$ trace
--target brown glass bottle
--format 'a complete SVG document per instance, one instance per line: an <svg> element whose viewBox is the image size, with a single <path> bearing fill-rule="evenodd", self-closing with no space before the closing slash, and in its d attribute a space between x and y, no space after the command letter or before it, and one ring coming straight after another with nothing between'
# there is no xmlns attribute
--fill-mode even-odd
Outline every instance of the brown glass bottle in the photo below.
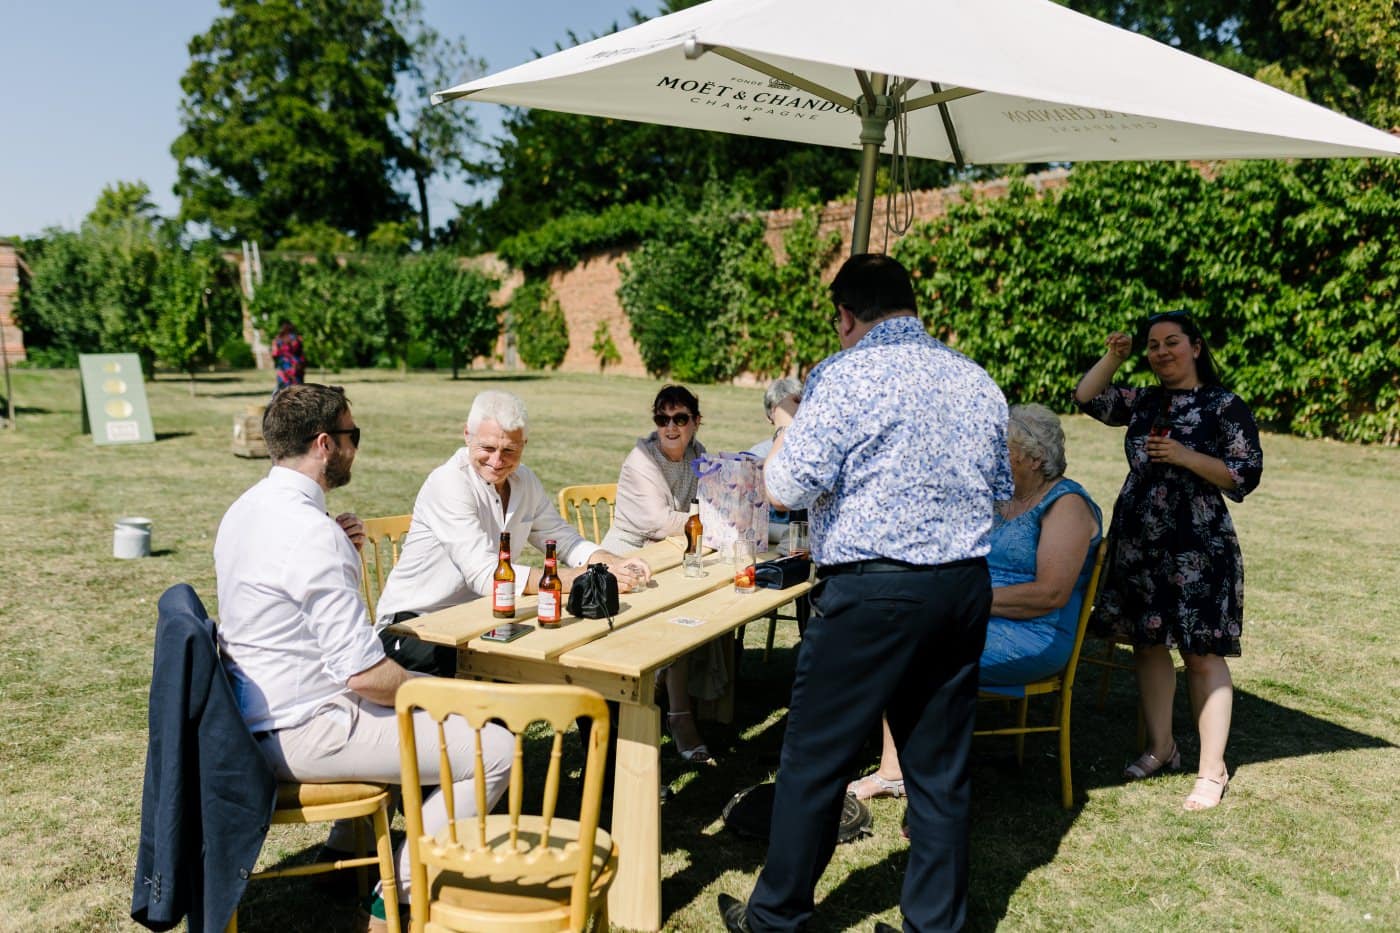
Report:
<svg viewBox="0 0 1400 933"><path fill-rule="evenodd" d="M693 498L690 505L689 514L684 526L686 538L686 544L685 555L697 555L701 553L703 534L703 527L699 514L699 506L698 499Z"/></svg>
<svg viewBox="0 0 1400 933"><path fill-rule="evenodd" d="M498 565L494 573L492 588L493 614L495 618L509 619L515 617L515 587L516 575L511 563L510 532L501 532Z"/></svg>
<svg viewBox="0 0 1400 933"><path fill-rule="evenodd" d="M560 625L562 604L562 583L557 573L556 540L550 539L545 542L544 570L538 585L538 597L537 620L542 627L554 627Z"/></svg>

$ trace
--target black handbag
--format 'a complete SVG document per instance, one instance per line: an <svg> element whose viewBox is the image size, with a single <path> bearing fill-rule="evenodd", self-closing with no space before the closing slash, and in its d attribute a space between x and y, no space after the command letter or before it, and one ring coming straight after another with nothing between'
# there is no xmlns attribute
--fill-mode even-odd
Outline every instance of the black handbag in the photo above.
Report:
<svg viewBox="0 0 1400 933"><path fill-rule="evenodd" d="M755 567L755 582L757 586L775 589L785 589L809 580L812 564L809 557L788 556L760 563Z"/></svg>
<svg viewBox="0 0 1400 933"><path fill-rule="evenodd" d="M619 591L617 579L603 563L589 564L585 572L573 581L567 601L567 610L571 616L594 619L607 618L610 629L613 624L613 617L619 610Z"/></svg>

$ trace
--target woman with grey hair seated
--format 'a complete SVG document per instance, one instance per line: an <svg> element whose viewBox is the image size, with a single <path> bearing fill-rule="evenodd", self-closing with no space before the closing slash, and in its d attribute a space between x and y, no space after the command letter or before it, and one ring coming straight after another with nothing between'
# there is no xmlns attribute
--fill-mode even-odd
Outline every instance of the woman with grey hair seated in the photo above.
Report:
<svg viewBox="0 0 1400 933"><path fill-rule="evenodd" d="M773 411L784 401L791 398L800 404L803 387L801 380L793 377L782 377L771 382L764 394L763 400L766 419L773 424ZM748 451L761 458L766 458L775 442L770 437L751 447Z"/></svg>
<svg viewBox="0 0 1400 933"><path fill-rule="evenodd" d="M791 399L800 404L803 387L801 380L793 377L783 377L772 381L764 393L763 402L767 419L772 425L774 410L786 400ZM769 544L774 545L782 545L786 539L790 522L795 519L805 521L807 517L805 509L795 513L769 508ZM747 451L764 460L771 451L776 435L776 430L773 437L766 438L753 446Z"/></svg>
<svg viewBox="0 0 1400 933"><path fill-rule="evenodd" d="M1062 671L1071 654L1094 553L1103 533L1101 511L1081 485L1065 476L1064 434L1057 415L1041 404L1025 404L1011 408L1007 436L1014 487L1012 499L997 503L987 560L992 584L992 604L985 645L980 661L980 684L988 686L1024 684ZM904 795L902 776L891 736L886 726L881 763L876 771L849 785L848 792L860 798Z"/></svg>

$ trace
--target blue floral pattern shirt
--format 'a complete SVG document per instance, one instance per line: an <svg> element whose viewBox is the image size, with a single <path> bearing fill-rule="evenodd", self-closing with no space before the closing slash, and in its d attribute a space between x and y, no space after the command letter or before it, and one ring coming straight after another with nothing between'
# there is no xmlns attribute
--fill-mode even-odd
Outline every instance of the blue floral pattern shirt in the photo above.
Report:
<svg viewBox="0 0 1400 933"><path fill-rule="evenodd" d="M829 357L811 372L793 425L787 430L782 449L766 464L765 481L770 497L791 508L810 508L812 558L821 566L881 558L931 566L987 554L995 500L1011 498L1012 484L1006 441L1008 409L1001 391L981 367L927 334L917 317L900 317L880 322L853 347Z"/></svg>

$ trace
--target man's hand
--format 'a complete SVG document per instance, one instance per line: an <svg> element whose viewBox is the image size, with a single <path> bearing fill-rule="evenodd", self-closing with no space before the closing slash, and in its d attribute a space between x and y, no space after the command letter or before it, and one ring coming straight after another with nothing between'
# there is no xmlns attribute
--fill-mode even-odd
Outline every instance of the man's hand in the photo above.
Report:
<svg viewBox="0 0 1400 933"><path fill-rule="evenodd" d="M344 531L352 544L357 550L361 550L366 540L364 524L354 513L346 512L336 516L335 520Z"/></svg>
<svg viewBox="0 0 1400 933"><path fill-rule="evenodd" d="M620 589L625 587L625 591L636 591L644 587L651 579L652 574L649 565L643 560L639 558L630 558L609 566L610 571L617 577Z"/></svg>
<svg viewBox="0 0 1400 933"><path fill-rule="evenodd" d="M390 658L385 657L369 668L350 677L346 686L353 692L373 703L392 708L395 702L395 697L398 687L412 678L420 675L408 671Z"/></svg>
<svg viewBox="0 0 1400 933"><path fill-rule="evenodd" d="M603 563L617 579L620 592L628 592L643 587L651 580L652 574L650 567L643 559L634 557L627 558L599 549L589 556L588 563ZM576 574L583 572L585 568L579 568ZM568 582L572 583L572 577Z"/></svg>

